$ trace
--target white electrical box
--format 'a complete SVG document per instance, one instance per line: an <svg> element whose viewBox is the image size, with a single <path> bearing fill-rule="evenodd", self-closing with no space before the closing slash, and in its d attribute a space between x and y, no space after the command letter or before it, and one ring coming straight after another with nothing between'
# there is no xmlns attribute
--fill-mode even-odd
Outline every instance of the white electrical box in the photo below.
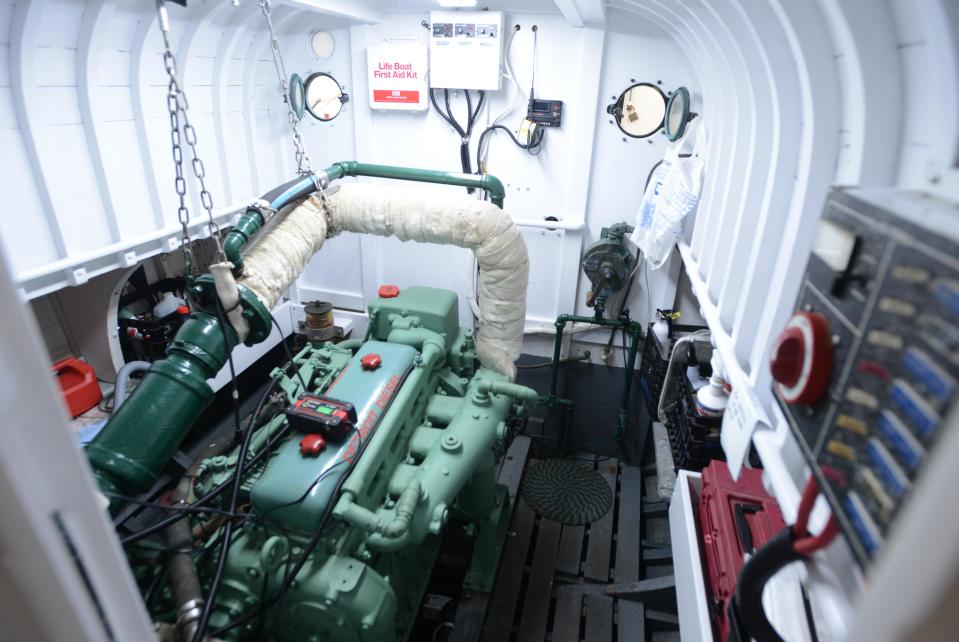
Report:
<svg viewBox="0 0 959 642"><path fill-rule="evenodd" d="M428 108L428 90L426 80L428 70L427 51L425 45L418 42L403 42L368 46L367 50L369 97L371 110L388 110L422 111Z"/></svg>
<svg viewBox="0 0 959 642"><path fill-rule="evenodd" d="M495 91L501 88L501 67L503 52L503 36L504 14L497 11L452 12L446 11L431 12L430 62L431 66L429 84L433 88L489 90Z"/></svg>

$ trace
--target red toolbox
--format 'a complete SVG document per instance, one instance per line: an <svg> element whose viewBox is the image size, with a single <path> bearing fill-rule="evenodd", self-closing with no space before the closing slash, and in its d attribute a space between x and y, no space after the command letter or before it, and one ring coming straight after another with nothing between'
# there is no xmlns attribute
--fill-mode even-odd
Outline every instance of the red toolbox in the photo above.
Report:
<svg viewBox="0 0 959 642"><path fill-rule="evenodd" d="M776 500L766 492L762 480L762 470L743 468L738 481L734 481L725 462L713 461L702 472L702 490L699 508L699 515L707 578L707 591L717 642L726 642L729 632L727 609L735 591L737 578L746 558L784 528L785 524Z"/></svg>

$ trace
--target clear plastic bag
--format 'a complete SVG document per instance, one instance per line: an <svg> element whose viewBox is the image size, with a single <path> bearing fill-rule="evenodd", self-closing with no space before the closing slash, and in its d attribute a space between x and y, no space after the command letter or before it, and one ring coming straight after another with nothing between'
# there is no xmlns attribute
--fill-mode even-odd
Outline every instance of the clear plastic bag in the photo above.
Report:
<svg viewBox="0 0 959 642"><path fill-rule="evenodd" d="M631 239L639 248L651 269L657 269L663 266L682 233L682 222L686 215L696 207L701 189L704 163L699 152L705 148L705 133L702 129L702 119L695 119L688 127L683 137L674 144L667 147L662 163L656 168L647 187L639 210ZM681 150L688 144L692 145L692 154L686 158Z"/></svg>

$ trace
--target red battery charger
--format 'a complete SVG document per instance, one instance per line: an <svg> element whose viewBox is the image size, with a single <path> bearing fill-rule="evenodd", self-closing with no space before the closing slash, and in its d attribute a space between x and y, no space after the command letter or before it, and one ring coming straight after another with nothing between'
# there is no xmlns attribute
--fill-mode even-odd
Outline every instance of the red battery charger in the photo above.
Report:
<svg viewBox="0 0 959 642"><path fill-rule="evenodd" d="M700 527L707 575L707 589L715 636L718 642L727 642L730 628L727 612L735 591L737 579L747 556L752 554L770 539L785 528L784 519L775 499L766 492L762 480L762 470L742 468L738 481L734 481L725 462L713 461L702 472L702 490L699 508Z"/></svg>

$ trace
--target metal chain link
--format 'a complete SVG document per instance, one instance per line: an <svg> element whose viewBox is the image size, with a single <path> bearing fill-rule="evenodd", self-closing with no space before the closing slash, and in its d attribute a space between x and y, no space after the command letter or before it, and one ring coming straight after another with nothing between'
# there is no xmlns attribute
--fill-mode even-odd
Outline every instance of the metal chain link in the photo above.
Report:
<svg viewBox="0 0 959 642"><path fill-rule="evenodd" d="M181 225L181 241L184 254L185 270L188 276L192 273L193 259L188 227L190 219L189 209L186 203L186 182L183 170L183 156L181 138L181 133L190 149L192 170L200 189L199 197L201 206L206 213L211 236L214 240L217 250L217 260L224 261L225 257L220 240L220 230L213 216L213 201L205 182L206 174L204 164L198 153L196 132L189 120L188 113L189 105L186 95L179 84L175 57L173 53L169 35L169 19L164 0L157 0L156 4L159 23L164 44L163 61L169 80L168 84L167 105L171 128L171 141L175 172L175 188L179 199L178 218Z"/></svg>
<svg viewBox="0 0 959 642"><path fill-rule="evenodd" d="M278 40L276 36L272 19L272 10L270 0L259 0L259 5L268 25L271 43L271 49L274 65L281 89L283 100L288 109L288 118L291 128L298 174L303 175L314 174L314 168L305 144L297 126L299 121L291 103L289 95L289 82ZM318 184L316 189L320 189Z"/></svg>
<svg viewBox="0 0 959 642"><path fill-rule="evenodd" d="M270 0L259 0L259 5L268 25L271 43L271 51L275 68L282 94L283 101L287 106L288 110L287 114L291 129L298 175L310 175L314 183L327 219L328 235L332 237L335 233L332 226L332 211L326 194L327 180L317 175L303 139L297 128L299 120L292 106L289 94L289 85L288 78L272 19L272 9Z"/></svg>

